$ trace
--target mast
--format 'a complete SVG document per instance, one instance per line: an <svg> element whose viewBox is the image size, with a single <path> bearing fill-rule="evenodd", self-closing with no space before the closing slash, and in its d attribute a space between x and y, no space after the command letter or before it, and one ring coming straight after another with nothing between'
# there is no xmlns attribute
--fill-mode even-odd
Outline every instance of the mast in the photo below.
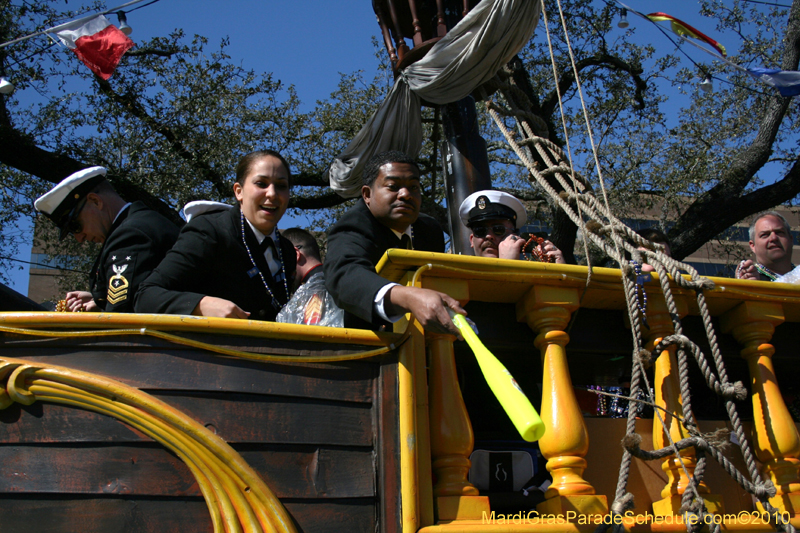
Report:
<svg viewBox="0 0 800 533"><path fill-rule="evenodd" d="M457 210L464 199L474 191L492 188L486 144L480 134L474 96L467 96L461 100L441 106L442 125L445 137L442 147L449 224L453 253L472 255L467 230L461 223ZM430 48L461 20L477 2L466 0L436 0L435 4L429 0L410 0L406 2L394 0L373 0L373 5L395 75L406 67L422 58ZM413 47L409 48L407 40L412 41ZM423 105L434 105L423 101Z"/></svg>

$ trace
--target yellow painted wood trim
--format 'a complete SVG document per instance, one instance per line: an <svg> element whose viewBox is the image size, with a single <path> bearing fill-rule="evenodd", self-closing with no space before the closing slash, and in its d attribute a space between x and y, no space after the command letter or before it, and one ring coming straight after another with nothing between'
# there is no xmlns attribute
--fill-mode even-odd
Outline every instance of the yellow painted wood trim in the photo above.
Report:
<svg viewBox="0 0 800 533"><path fill-rule="evenodd" d="M167 315L120 313L68 313L46 312L0 312L0 325L30 328L87 328L102 329L147 328L157 330L232 335L259 338L266 338L296 341L304 341L382 346L396 342L400 335L392 333L380 333L367 330L301 325L259 321L186 315Z"/></svg>
<svg viewBox="0 0 800 533"><path fill-rule="evenodd" d="M74 331L46 330L10 327L0 325L0 332L23 335L62 338L89 338L94 339L105 336L136 335L150 336L166 340L179 345L188 346L231 357L262 362L312 363L349 361L366 359L385 354L397 348L395 344L376 349L344 354L324 355L276 355L238 350L183 337L153 329L143 328ZM408 336L404 335L399 338L398 345L406 341Z"/></svg>
<svg viewBox="0 0 800 533"><path fill-rule="evenodd" d="M430 265L430 272L425 276L465 279L475 282L495 282L499 280L517 283L531 283L582 288L586 285L589 267L576 265L548 264L530 261L510 260L396 249L389 249L378 263L376 270L389 281L400 281L406 272L414 270L422 265ZM800 314L800 285L713 277L707 277L715 284L715 288L703 291L708 300L731 301L751 300L777 302L791 305ZM593 267L590 291L612 291L621 295L622 286L620 269ZM681 289L673 280L671 284L675 295L690 294L694 291ZM646 286L658 287L658 273L651 273L652 280ZM620 301L618 307L624 309L624 301ZM697 313L693 307L690 313Z"/></svg>
<svg viewBox="0 0 800 533"><path fill-rule="evenodd" d="M411 333L410 337L399 350L398 379L399 407L399 429L401 504L402 533L412 533L417 531L419 524L419 469L415 379L415 361L417 352L421 350L424 343L418 322L414 321L409 327L415 329Z"/></svg>
<svg viewBox="0 0 800 533"><path fill-rule="evenodd" d="M19 359L0 357L0 380L5 380L4 387L0 388L0 410L16 402L29 406L38 400L81 408L116 418L144 433L175 453L187 466L195 477L208 506L215 533L232 531L249 532L292 533L296 531L290 516L281 503L261 478L233 448L198 422L171 406L139 390L109 378L60 366L50 365Z"/></svg>

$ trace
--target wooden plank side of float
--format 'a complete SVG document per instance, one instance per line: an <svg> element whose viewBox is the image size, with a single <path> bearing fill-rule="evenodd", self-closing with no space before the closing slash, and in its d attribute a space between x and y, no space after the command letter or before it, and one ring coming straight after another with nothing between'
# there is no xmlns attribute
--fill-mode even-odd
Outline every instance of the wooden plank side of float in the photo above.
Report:
<svg viewBox="0 0 800 533"><path fill-rule="evenodd" d="M237 359L140 335L142 327L177 333L181 336L268 354L301 355L316 353L318 349L330 355L369 351L396 342L401 335L364 331L196 317L91 313L0 313L1 326L56 331L85 331L90 335L76 339L62 337L46 338L5 333L2 340L4 356L21 356L35 364L61 364L90 371L105 374L161 398L238 448L247 463L277 480L275 490L305 530L360 531L381 519L385 532L401 528L398 465L399 449L396 352L368 360L336 363L264 362ZM167 506L175 503L178 522L207 521L208 512L187 470L174 471L175 458L153 443L146 435L108 417L39 401L31 406L12 406L1 412L5 463L18 465L0 479L6 511L11 499L16 499L13 524L4 512L3 529L36 522L43 512L51 518L61 505L64 519L48 531L75 531L69 517L96 506L98 520L81 525L81 531L131 530L131 519L137 531L178 531ZM51 454L44 470L52 474L20 479L14 473L37 460L43 444ZM375 462L376 438L394 460ZM118 335L100 338L90 332L100 330L122 330ZM77 459L93 467L81 477L81 468L69 468ZM73 431L52 433L47 424L62 427L65 420ZM139 509L159 517L155 520L139 517ZM126 517L118 524L107 514L114 512ZM265 383L262 374L272 371L275 376ZM45 495L46 501L36 501L35 494ZM28 473L38 470L30 466L24 469ZM385 506L378 500L390 498ZM300 468L301 476L290 473Z"/></svg>

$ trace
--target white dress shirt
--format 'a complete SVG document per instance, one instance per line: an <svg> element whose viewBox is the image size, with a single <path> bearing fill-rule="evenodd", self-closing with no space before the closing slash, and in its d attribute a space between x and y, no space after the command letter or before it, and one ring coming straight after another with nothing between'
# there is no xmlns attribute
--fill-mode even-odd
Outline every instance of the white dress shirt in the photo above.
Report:
<svg viewBox="0 0 800 533"><path fill-rule="evenodd" d="M278 257L276 256L278 243L277 236L277 229L274 229L271 235L266 236L261 232L245 217L245 220L252 230L259 244L261 244L266 237L272 239L274 246L266 249L264 256L269 266L270 271L274 279L281 271L281 263Z"/></svg>
<svg viewBox="0 0 800 533"><path fill-rule="evenodd" d="M384 299L389 290L394 286L400 285L397 283L390 282L383 286L376 294L374 300L374 309L376 312L382 319L391 323L395 323L402 318L404 314L389 316L387 316L384 306ZM393 233L400 239L404 234L409 236L411 240L411 245L413 250L413 240L411 230L411 226L408 226L404 232L402 233L390 228Z"/></svg>

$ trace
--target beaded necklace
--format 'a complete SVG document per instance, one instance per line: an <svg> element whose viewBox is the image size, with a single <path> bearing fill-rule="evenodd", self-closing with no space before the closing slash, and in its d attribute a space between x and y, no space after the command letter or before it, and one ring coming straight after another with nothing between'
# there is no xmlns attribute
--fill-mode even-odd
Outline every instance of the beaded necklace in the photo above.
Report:
<svg viewBox="0 0 800 533"><path fill-rule="evenodd" d="M636 277L635 287L636 289L637 307L640 312L641 313L644 325L649 328L646 315L647 303L647 296L644 285L645 282L650 280L650 274L642 274L641 266L637 261L631 260L630 262L633 267Z"/></svg>
<svg viewBox="0 0 800 533"><path fill-rule="evenodd" d="M770 281L775 281L780 275L776 273L762 264L760 263L755 263L755 266L758 272L763 275L770 279ZM791 270L797 267L793 264L791 264Z"/></svg>
<svg viewBox="0 0 800 533"><path fill-rule="evenodd" d="M536 257L537 261L546 263L550 263L552 261L551 257L545 254L543 247L544 239L535 235L531 235L522 248L522 254L528 261L532 261L532 257ZM531 255L530 257L526 251L531 244L533 245L531 249Z"/></svg>
<svg viewBox="0 0 800 533"><path fill-rule="evenodd" d="M244 214L240 212L241 222L241 231L243 242L249 258L253 267L248 273L252 277L257 273L260 277L266 290L271 298L271 304L278 312L283 306L274 295L269 286L263 274L257 266L246 240L245 233L245 219ZM275 243L275 247L281 267L281 271L283 276L283 281L286 297L289 295L287 279L285 268L279 243L280 241L280 235L276 228L276 234L278 238L278 243ZM268 235L264 238L270 238Z"/></svg>

